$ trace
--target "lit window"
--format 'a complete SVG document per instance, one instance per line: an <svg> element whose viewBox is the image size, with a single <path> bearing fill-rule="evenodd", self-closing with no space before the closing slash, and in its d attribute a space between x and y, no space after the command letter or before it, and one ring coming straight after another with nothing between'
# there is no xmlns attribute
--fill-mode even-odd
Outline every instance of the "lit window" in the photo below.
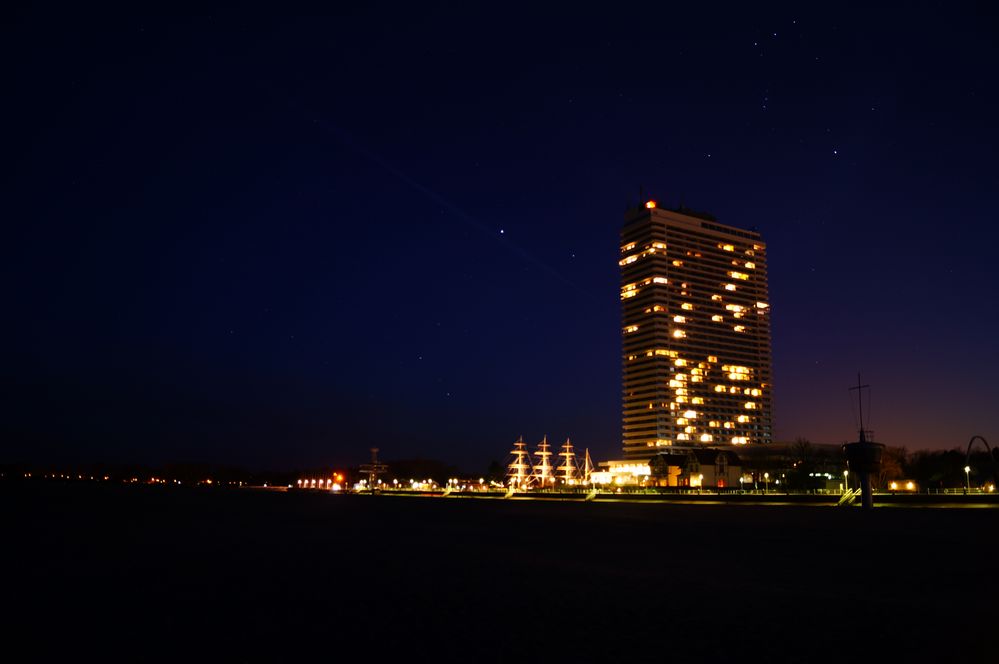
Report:
<svg viewBox="0 0 999 664"><path fill-rule="evenodd" d="M755 263L748 261L745 263L745 267L748 269L754 269L755 267Z"/></svg>
<svg viewBox="0 0 999 664"><path fill-rule="evenodd" d="M689 436L685 433L681 433L676 436L677 440L685 440L683 441L689 440Z"/></svg>
<svg viewBox="0 0 999 664"><path fill-rule="evenodd" d="M734 246L730 244L718 244L717 246L722 249L726 251L734 251Z"/></svg>
<svg viewBox="0 0 999 664"><path fill-rule="evenodd" d="M628 326L623 330L627 333L632 333L638 330L640 326L636 325L630 325L632 326Z"/></svg>
<svg viewBox="0 0 999 664"><path fill-rule="evenodd" d="M720 301L722 300L722 296L717 294L715 294L711 296L711 300L716 301Z"/></svg>
<svg viewBox="0 0 999 664"><path fill-rule="evenodd" d="M751 410L756 409L756 403L751 401L745 403L745 408Z"/></svg>
<svg viewBox="0 0 999 664"><path fill-rule="evenodd" d="M764 302L757 302L755 306L759 309L764 309L768 308L768 304Z"/></svg>
<svg viewBox="0 0 999 664"><path fill-rule="evenodd" d="M695 432L695 427L691 426L687 426L683 429L685 433L690 434Z"/></svg>
<svg viewBox="0 0 999 664"><path fill-rule="evenodd" d="M630 251L636 247L636 243L635 242L631 242L621 247L621 252L623 253L629 251Z"/></svg>
<svg viewBox="0 0 999 664"><path fill-rule="evenodd" d="M637 295L639 291L637 290L629 290L631 291L626 291L621 293L621 299L625 299L633 297Z"/></svg>
<svg viewBox="0 0 999 664"><path fill-rule="evenodd" d="M741 312L745 309L743 306L734 304L728 304L724 307L729 311L737 312Z"/></svg>
<svg viewBox="0 0 999 664"><path fill-rule="evenodd" d="M655 305L651 308L653 312L660 312L665 310L664 306L659 305Z"/></svg>
<svg viewBox="0 0 999 664"><path fill-rule="evenodd" d="M754 244L753 247L754 250L760 250L763 248L762 245L756 244Z"/></svg>
<svg viewBox="0 0 999 664"><path fill-rule="evenodd" d="M717 363L719 359L715 356L709 355L707 358L708 362Z"/></svg>
<svg viewBox="0 0 999 664"><path fill-rule="evenodd" d="M743 445L747 444L747 438L742 436L733 436L731 439L732 444L739 445Z"/></svg>
<svg viewBox="0 0 999 664"><path fill-rule="evenodd" d="M736 325L732 328L737 332L741 332L740 333L745 331L745 326L741 325Z"/></svg>
<svg viewBox="0 0 999 664"><path fill-rule="evenodd" d="M685 310L689 310L688 311L693 309L693 305L690 303L682 303L681 305L681 309Z"/></svg>
<svg viewBox="0 0 999 664"><path fill-rule="evenodd" d="M677 396L674 401L678 404L684 404L688 403L688 400L686 396Z"/></svg>
<svg viewBox="0 0 999 664"><path fill-rule="evenodd" d="M752 396L757 397L761 395L761 391L762 390L755 388L750 392Z"/></svg>
<svg viewBox="0 0 999 664"><path fill-rule="evenodd" d="M725 422L723 426L726 429L730 429L734 427L733 423L729 422Z"/></svg>
<svg viewBox="0 0 999 664"><path fill-rule="evenodd" d="M712 315L711 320L714 322L722 322L724 318L720 315Z"/></svg>
<svg viewBox="0 0 999 664"><path fill-rule="evenodd" d="M697 415L696 411L692 410L688 410L683 413L684 417L689 419L693 419L697 417Z"/></svg>
<svg viewBox="0 0 999 664"><path fill-rule="evenodd" d="M671 388L675 388L682 387L683 383L680 381L673 379L672 378L669 382L669 387Z"/></svg>
<svg viewBox="0 0 999 664"><path fill-rule="evenodd" d="M675 366L679 367L683 367L687 365L687 363L685 359L676 359L674 363Z"/></svg>
<svg viewBox="0 0 999 664"><path fill-rule="evenodd" d="M725 289L728 291L733 291L737 290L735 284L725 284Z"/></svg>
<svg viewBox="0 0 999 664"><path fill-rule="evenodd" d="M739 319L743 317L745 315L742 313L737 312L733 314L733 316L734 318Z"/></svg>
<svg viewBox="0 0 999 664"><path fill-rule="evenodd" d="M654 200L650 200L645 203L645 207L648 209L652 209L656 208L656 203Z"/></svg>
<svg viewBox="0 0 999 664"><path fill-rule="evenodd" d="M741 415L737 417L737 421L740 423L746 423L749 421L749 417L745 415Z"/></svg>
<svg viewBox="0 0 999 664"><path fill-rule="evenodd" d="M718 428L721 424L717 421L712 421L709 421L708 426L714 428Z"/></svg>
<svg viewBox="0 0 999 664"><path fill-rule="evenodd" d="M741 272L731 271L727 273L731 278L742 280L748 280L749 275Z"/></svg>
<svg viewBox="0 0 999 664"><path fill-rule="evenodd" d="M652 283L663 284L668 284L668 280L664 277L656 277L652 278Z"/></svg>
<svg viewBox="0 0 999 664"><path fill-rule="evenodd" d="M673 333L673 337L676 338L684 338L687 336L686 335L685 331L681 330L675 330Z"/></svg>
<svg viewBox="0 0 999 664"><path fill-rule="evenodd" d="M673 266L679 267L683 265L683 261L681 260L673 260L672 263Z"/></svg>
<svg viewBox="0 0 999 664"><path fill-rule="evenodd" d="M703 442L710 442L714 439L713 438L710 434L702 434L700 437L700 441Z"/></svg>
<svg viewBox="0 0 999 664"><path fill-rule="evenodd" d="M679 426L684 426L688 424L688 420L686 418L680 417L676 419L676 424Z"/></svg>
<svg viewBox="0 0 999 664"><path fill-rule="evenodd" d="M691 403L695 405L703 405L704 401L702 397L692 397L691 399Z"/></svg>
<svg viewBox="0 0 999 664"><path fill-rule="evenodd" d="M723 385L716 385L714 389L715 389L716 392L722 392L726 391L726 387Z"/></svg>
<svg viewBox="0 0 999 664"><path fill-rule="evenodd" d="M627 265L633 263L638 260L638 255L633 255L625 258L619 261L619 266Z"/></svg>
<svg viewBox="0 0 999 664"><path fill-rule="evenodd" d="M686 323L686 319L685 317L680 315L677 315L673 317L673 321L676 323Z"/></svg>
<svg viewBox="0 0 999 664"><path fill-rule="evenodd" d="M667 249L667 245L665 243L659 242L653 242L652 245L653 248L662 249Z"/></svg>

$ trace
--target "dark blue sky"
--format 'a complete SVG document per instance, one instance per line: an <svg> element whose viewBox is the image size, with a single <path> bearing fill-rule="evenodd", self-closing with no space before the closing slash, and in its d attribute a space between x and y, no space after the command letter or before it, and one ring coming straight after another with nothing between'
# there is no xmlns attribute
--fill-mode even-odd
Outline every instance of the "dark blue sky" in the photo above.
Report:
<svg viewBox="0 0 999 664"><path fill-rule="evenodd" d="M724 223L761 230L769 246L777 438L829 443L852 439L857 422L847 389L859 370L872 387L869 424L881 442L913 449L954 447L977 433L999 442L996 278L999 29L986 4L932 3L905 9L794 8L677 10L662 6L563 11L496 5L474 9L375 5L338 15L294 19L221 13L193 19L12 14L3 24L3 361L2 458L23 461L214 462L273 468L358 462L377 444L386 458L435 457L476 470L505 455L516 436L566 438L603 459L620 454L620 328L617 237L626 203L636 203L640 186L659 201L711 211Z"/></svg>

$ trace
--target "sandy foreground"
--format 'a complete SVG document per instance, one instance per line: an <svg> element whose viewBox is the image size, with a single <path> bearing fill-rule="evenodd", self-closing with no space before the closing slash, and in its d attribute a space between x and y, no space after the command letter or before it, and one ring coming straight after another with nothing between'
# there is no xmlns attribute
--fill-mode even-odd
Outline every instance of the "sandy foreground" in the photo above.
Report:
<svg viewBox="0 0 999 664"><path fill-rule="evenodd" d="M48 660L69 654L118 661L158 660L289 661L318 657L326 661L770 661L806 662L947 661L970 656L997 661L999 624L997 562L999 511L992 509L846 509L830 507L578 503L393 497L115 486L10 485L3 488L7 642L33 659Z"/></svg>

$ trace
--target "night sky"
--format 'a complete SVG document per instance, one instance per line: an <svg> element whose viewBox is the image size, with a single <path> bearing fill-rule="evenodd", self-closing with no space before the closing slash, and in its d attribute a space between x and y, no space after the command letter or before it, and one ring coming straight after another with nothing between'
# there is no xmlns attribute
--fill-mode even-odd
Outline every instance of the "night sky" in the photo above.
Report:
<svg viewBox="0 0 999 664"><path fill-rule="evenodd" d="M948 2L879 10L827 4L821 9L634 6L545 10L500 3L477 8L371 5L334 15L293 19L223 13L191 19L13 13L3 23L3 365L0 460L31 462L219 463L273 469L361 462L375 444L386 458L437 458L475 471L505 457L514 439L572 441L600 459L620 457L620 324L618 238L625 207L645 197L711 212L723 223L760 230L768 244L777 439L835 443L855 438L856 405L848 391L860 371L872 388L864 409L878 441L911 450L953 448L978 433L999 445L999 298L996 294L999 26L987 7Z"/></svg>

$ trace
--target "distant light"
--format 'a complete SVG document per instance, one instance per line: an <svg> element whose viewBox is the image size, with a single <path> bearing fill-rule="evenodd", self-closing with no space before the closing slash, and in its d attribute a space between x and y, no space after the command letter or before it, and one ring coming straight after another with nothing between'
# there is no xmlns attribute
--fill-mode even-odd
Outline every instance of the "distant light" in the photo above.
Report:
<svg viewBox="0 0 999 664"><path fill-rule="evenodd" d="M656 208L656 203L654 200L650 200L645 203L645 207L648 209L652 209Z"/></svg>

